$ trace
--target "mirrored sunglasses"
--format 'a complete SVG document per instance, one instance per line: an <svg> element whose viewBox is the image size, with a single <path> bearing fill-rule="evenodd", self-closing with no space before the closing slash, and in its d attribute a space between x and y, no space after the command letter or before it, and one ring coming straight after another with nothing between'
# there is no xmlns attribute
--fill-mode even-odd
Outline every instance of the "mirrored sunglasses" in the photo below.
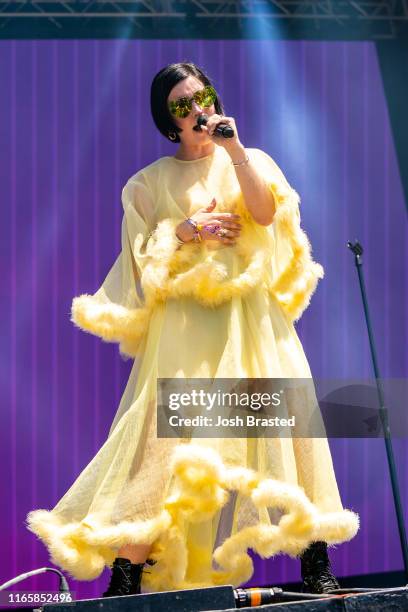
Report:
<svg viewBox="0 0 408 612"><path fill-rule="evenodd" d="M172 114L180 118L186 118L192 109L192 105L193 99L201 108L207 108L214 104L217 97L217 94L215 90L212 86L206 86L205 88L194 93L194 94L191 98L181 97L169 103L169 109Z"/></svg>

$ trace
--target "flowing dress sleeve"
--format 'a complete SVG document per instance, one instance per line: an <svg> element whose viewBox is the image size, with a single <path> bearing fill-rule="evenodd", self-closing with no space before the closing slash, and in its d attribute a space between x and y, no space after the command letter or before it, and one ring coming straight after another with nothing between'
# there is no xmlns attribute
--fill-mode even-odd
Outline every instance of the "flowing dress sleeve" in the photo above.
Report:
<svg viewBox="0 0 408 612"><path fill-rule="evenodd" d="M267 232L274 244L271 254L272 279L268 288L269 293L277 299L290 321L294 322L299 320L308 305L320 279L324 277L324 268L312 259L312 248L307 235L301 227L300 202L300 197L296 190L291 186L274 160L264 151L257 149L251 149L250 154L256 165L257 170L272 193L274 197L276 211L271 226L258 227L258 233ZM247 217L249 213L245 209L242 200L238 208L240 213Z"/></svg>
<svg viewBox="0 0 408 612"><path fill-rule="evenodd" d="M146 331L154 302L164 298L159 290L164 286L172 259L179 247L175 231L176 227L186 217L165 218L156 223L156 209L153 193L142 170L129 179L122 192L123 215L121 229L121 251L98 290L92 294L83 294L73 299L71 311L71 321L82 330L100 337L103 341L119 343L120 355L125 358L138 356L142 339Z"/></svg>

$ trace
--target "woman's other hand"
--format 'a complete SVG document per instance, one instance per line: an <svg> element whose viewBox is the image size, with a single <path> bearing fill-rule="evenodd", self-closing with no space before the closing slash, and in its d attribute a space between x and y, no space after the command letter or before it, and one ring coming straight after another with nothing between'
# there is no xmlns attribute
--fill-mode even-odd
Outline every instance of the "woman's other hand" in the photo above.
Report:
<svg viewBox="0 0 408 612"><path fill-rule="evenodd" d="M215 240L228 245L234 245L238 236L240 235L241 226L240 222L240 215L232 213L216 213L212 212L216 205L216 200L214 197L210 204L206 207L202 208L190 217L195 222L203 226L200 232L202 240ZM194 236L194 229L192 225L186 221L177 226L176 231L178 237L185 242L189 242L193 240Z"/></svg>

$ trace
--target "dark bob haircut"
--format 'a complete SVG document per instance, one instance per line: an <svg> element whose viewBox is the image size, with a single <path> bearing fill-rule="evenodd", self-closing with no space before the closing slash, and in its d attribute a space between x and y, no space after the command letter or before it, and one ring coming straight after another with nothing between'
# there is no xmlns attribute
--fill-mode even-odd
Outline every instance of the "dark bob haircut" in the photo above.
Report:
<svg viewBox="0 0 408 612"><path fill-rule="evenodd" d="M176 139L170 142L181 142L178 133L183 130L173 123L173 119L167 104L167 99L174 86L181 81L190 76L194 76L206 86L208 85L213 86L208 76L199 67L192 63L175 63L167 66L158 72L152 81L151 90L151 113L156 126L163 135L169 140L169 132L173 130L176 134ZM224 115L224 110L221 102L217 96L214 105L217 114Z"/></svg>

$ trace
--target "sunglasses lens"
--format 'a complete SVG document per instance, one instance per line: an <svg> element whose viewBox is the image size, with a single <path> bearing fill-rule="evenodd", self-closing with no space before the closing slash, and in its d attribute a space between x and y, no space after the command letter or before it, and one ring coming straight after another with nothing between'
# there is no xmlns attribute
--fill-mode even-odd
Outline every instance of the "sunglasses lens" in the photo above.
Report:
<svg viewBox="0 0 408 612"><path fill-rule="evenodd" d="M215 101L216 97L216 93L213 87L207 86L202 90L197 92L194 96L196 103L203 107L210 107Z"/></svg>
<svg viewBox="0 0 408 612"><path fill-rule="evenodd" d="M180 99L170 102L170 110L176 117L183 118L187 117L192 108L191 101L186 98L178 98Z"/></svg>

